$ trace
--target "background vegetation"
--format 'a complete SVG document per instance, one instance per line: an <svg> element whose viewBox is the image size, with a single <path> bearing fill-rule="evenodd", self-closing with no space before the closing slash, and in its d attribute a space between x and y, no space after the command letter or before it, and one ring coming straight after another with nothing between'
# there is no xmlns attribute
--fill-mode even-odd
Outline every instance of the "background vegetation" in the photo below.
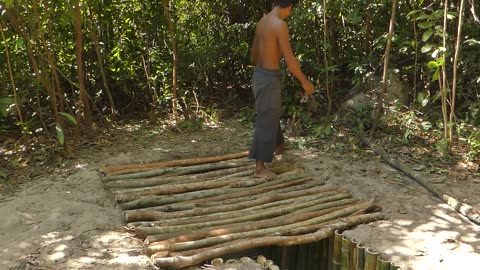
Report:
<svg viewBox="0 0 480 270"><path fill-rule="evenodd" d="M180 127L197 127L208 121L215 121L222 117L240 117L251 122L254 113L251 103L250 79L253 67L249 64L249 51L256 21L271 9L272 0L209 1L163 0L148 1L80 0L0 0L0 141L16 138L48 137L62 145L75 144L68 139L97 130L105 130L123 119L148 119L152 122L174 119ZM316 84L315 98L303 104L299 95L301 86L285 71L284 112L285 128L323 140L340 137L347 132L347 145L355 145L355 137L373 129L374 118L380 119L376 135L399 144L407 144L419 141L444 156L456 154L467 160L477 160L480 149L479 115L480 111L480 39L479 2L474 0L443 1L425 0L327 0L321 1L303 0L288 21L291 29L291 42L305 72ZM384 64L403 87L397 99L384 99L382 87ZM346 111L344 102L360 94L378 102L362 104ZM386 51L392 8L396 11L389 55Z"/></svg>

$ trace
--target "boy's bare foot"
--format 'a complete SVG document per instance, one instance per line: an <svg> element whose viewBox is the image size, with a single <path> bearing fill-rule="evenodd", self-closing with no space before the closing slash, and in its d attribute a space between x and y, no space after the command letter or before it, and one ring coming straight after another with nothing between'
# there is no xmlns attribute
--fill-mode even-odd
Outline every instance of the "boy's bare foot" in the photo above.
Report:
<svg viewBox="0 0 480 270"><path fill-rule="evenodd" d="M257 170L255 170L254 177L259 178L263 178L267 180L272 180L276 178L277 176L276 174L266 169L262 169L264 168Z"/></svg>

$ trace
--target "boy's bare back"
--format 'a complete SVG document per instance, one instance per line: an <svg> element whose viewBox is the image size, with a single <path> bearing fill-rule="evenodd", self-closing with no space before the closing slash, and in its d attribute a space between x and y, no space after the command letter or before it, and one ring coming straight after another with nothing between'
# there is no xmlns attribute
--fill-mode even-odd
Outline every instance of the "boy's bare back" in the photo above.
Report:
<svg viewBox="0 0 480 270"><path fill-rule="evenodd" d="M254 58L256 66L258 67L275 70L280 70L280 61L282 54L280 49L279 38L279 34L287 28L286 22L279 18L273 14L269 13L262 18L256 25L255 40L254 44L255 52Z"/></svg>

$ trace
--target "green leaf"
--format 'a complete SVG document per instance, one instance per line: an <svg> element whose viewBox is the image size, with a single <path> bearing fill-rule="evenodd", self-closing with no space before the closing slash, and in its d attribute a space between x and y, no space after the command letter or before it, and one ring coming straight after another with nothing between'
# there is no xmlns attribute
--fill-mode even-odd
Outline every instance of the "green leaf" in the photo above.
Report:
<svg viewBox="0 0 480 270"><path fill-rule="evenodd" d="M415 19L417 20L422 20L430 18L432 16L425 14L424 14L420 15L420 16Z"/></svg>
<svg viewBox="0 0 480 270"><path fill-rule="evenodd" d="M15 102L13 98L5 97L4 98L0 98L0 114L4 117L6 117L8 115L8 111L9 107L15 103Z"/></svg>
<svg viewBox="0 0 480 270"><path fill-rule="evenodd" d="M431 28L433 25L433 23L428 21L424 22L422 22L418 24L419 28L424 29Z"/></svg>
<svg viewBox="0 0 480 270"><path fill-rule="evenodd" d="M432 80L433 81L437 81L439 79L440 75L440 69L437 69L433 75Z"/></svg>
<svg viewBox="0 0 480 270"><path fill-rule="evenodd" d="M430 61L427 65L428 68L431 69L436 69L440 66L438 62L436 61Z"/></svg>
<svg viewBox="0 0 480 270"><path fill-rule="evenodd" d="M4 171L0 170L0 178L6 179L7 177L7 175Z"/></svg>
<svg viewBox="0 0 480 270"><path fill-rule="evenodd" d="M432 44L426 44L428 45L424 45L421 49L421 52L424 53L425 53L429 52L432 48L433 47Z"/></svg>
<svg viewBox="0 0 480 270"><path fill-rule="evenodd" d="M433 35L434 31L433 29L428 29L427 31L423 33L422 40L424 42L428 41L431 37Z"/></svg>
<svg viewBox="0 0 480 270"><path fill-rule="evenodd" d="M5 5L8 9L9 8L12 6L14 0L5 0Z"/></svg>
<svg viewBox="0 0 480 270"><path fill-rule="evenodd" d="M58 124L57 122L56 127L57 138L61 146L62 145L63 147L64 143L64 134L63 129L60 124Z"/></svg>
<svg viewBox="0 0 480 270"><path fill-rule="evenodd" d="M465 40L464 43L466 43L471 46L476 45L480 45L480 41L473 39L467 39L469 40Z"/></svg>
<svg viewBox="0 0 480 270"><path fill-rule="evenodd" d="M0 104L7 105L15 104L14 103L14 98L4 97L5 98L0 98Z"/></svg>
<svg viewBox="0 0 480 270"><path fill-rule="evenodd" d="M64 116L67 120L71 122L72 124L77 125L77 121L76 121L75 117L68 113L63 112L59 112L58 114Z"/></svg>

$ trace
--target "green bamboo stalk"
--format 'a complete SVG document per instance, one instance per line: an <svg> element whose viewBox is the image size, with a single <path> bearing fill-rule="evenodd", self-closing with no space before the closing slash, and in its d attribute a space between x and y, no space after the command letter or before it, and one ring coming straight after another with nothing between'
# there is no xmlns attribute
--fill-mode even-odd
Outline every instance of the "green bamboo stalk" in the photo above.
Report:
<svg viewBox="0 0 480 270"><path fill-rule="evenodd" d="M349 243L350 254L349 267L348 269L351 270L356 270L355 266L356 256L356 251L358 242L354 239L351 239Z"/></svg>
<svg viewBox="0 0 480 270"><path fill-rule="evenodd" d="M380 256L379 256L377 260L376 270L390 270L390 262Z"/></svg>
<svg viewBox="0 0 480 270"><path fill-rule="evenodd" d="M336 270L340 270L341 268L341 263L342 255L341 251L342 241L342 234L337 230L336 229L334 237L333 256L333 269Z"/></svg>
<svg viewBox="0 0 480 270"><path fill-rule="evenodd" d="M365 254L365 265L364 270L376 270L377 261L379 254L379 253L368 248L367 247Z"/></svg>
<svg viewBox="0 0 480 270"><path fill-rule="evenodd" d="M355 270L364 270L365 264L365 247L362 243L358 243L355 252L355 257L354 262L355 266Z"/></svg>
<svg viewBox="0 0 480 270"><path fill-rule="evenodd" d="M390 264L390 269L388 270L396 270L400 269L400 266L392 262Z"/></svg>
<svg viewBox="0 0 480 270"><path fill-rule="evenodd" d="M350 240L345 236L342 237L341 248L341 270L349 270L350 261L351 257L350 250Z"/></svg>

